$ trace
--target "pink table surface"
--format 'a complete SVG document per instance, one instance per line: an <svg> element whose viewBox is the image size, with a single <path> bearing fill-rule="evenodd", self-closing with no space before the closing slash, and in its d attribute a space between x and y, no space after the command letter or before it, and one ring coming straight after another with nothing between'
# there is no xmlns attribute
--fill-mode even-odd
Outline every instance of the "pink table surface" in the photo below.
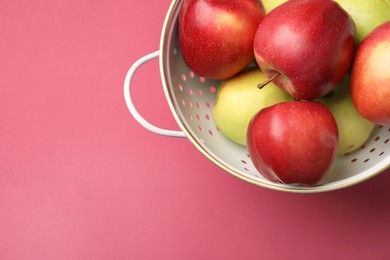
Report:
<svg viewBox="0 0 390 260"><path fill-rule="evenodd" d="M38 1L2 0L0 6L0 260L95 259L289 259L390 259L390 174L389 170L365 182L349 188L328 193L302 195L278 192L255 186L231 176L206 159L188 140L158 136L141 127L130 115L124 103L122 86L125 74L131 64L144 55L158 49L162 26L170 1L166 0L133 1L129 0L99 1L78 1L42 0ZM145 65L136 75L134 95L137 107L148 120L162 127L178 129L163 94L157 60Z"/></svg>

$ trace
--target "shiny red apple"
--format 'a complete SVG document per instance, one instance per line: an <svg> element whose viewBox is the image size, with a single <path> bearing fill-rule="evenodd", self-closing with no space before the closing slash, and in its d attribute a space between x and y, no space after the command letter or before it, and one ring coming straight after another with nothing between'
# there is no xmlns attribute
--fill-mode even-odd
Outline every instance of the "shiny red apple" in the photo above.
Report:
<svg viewBox="0 0 390 260"><path fill-rule="evenodd" d="M272 10L263 20L259 26L254 39L254 52L258 64L265 74L279 86L298 99L309 100L323 96L331 90L343 79L350 67L355 49L355 25L348 13L335 2L330 0L290 0Z"/></svg>
<svg viewBox="0 0 390 260"><path fill-rule="evenodd" d="M336 122L331 112L323 104L313 101L291 101L289 102L283 102L261 110L253 117L249 125L247 135L247 144L250 157L257 170L266 178L274 182L279 182L287 184L298 184L306 186L311 186L317 184L329 171L336 156L338 144L338 130Z"/></svg>
<svg viewBox="0 0 390 260"><path fill-rule="evenodd" d="M378 124L386 125L390 125L390 20L377 27L362 41L357 50L351 73L351 93L352 99L356 108L361 115L368 120Z"/></svg>
<svg viewBox="0 0 390 260"><path fill-rule="evenodd" d="M178 23L179 31L179 42L183 58L189 68L199 75L205 77L215 79L226 79L236 74L245 68L254 60L253 47L253 41L256 30L263 18L265 14L264 8L259 0L242 0L238 1L216 0L184 0L180 10Z"/></svg>

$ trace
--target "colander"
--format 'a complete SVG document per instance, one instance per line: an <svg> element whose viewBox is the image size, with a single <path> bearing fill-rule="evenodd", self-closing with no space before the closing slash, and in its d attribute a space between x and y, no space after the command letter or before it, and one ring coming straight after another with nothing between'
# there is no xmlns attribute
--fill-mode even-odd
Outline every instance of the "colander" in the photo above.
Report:
<svg viewBox="0 0 390 260"><path fill-rule="evenodd" d="M215 164L229 173L241 179L261 187L282 191L300 193L310 193L330 191L348 187L372 177L388 168L390 163L390 127L377 125L369 140L358 150L348 154L338 156L328 174L318 185L311 187L275 183L266 179L257 171L252 163L246 147L235 143L225 137L214 124L212 116L212 110L220 81L210 79L199 76L186 66L182 57L178 40L178 16L183 0L173 0L169 8L163 26L160 44L160 50L151 53L137 60L131 67L126 75L124 83L124 95L127 106L133 117L145 128L157 134L172 137L183 137L189 139L197 149ZM131 98L131 80L138 68L147 62L159 57L160 72L165 95L173 115L181 130L177 131L159 128L146 121L138 112Z"/></svg>

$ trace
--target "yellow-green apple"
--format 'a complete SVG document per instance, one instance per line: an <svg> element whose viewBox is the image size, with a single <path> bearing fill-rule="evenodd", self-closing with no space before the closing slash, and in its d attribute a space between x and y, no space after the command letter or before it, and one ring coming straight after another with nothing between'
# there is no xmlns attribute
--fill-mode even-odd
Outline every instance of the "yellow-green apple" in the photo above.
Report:
<svg viewBox="0 0 390 260"><path fill-rule="evenodd" d="M215 79L226 79L236 74L245 68L254 60L253 47L253 41L254 35L259 24L262 20L265 14L261 1L257 0L225 1L227 0L184 0L180 10L178 23L179 31L179 42L183 58L189 68L199 75L205 77Z"/></svg>
<svg viewBox="0 0 390 260"><path fill-rule="evenodd" d="M262 0L263 5L266 13L267 14L276 7L287 1L288 0Z"/></svg>
<svg viewBox="0 0 390 260"><path fill-rule="evenodd" d="M332 113L336 120L339 132L339 139L338 154L344 154L349 153L361 147L365 143L372 133L376 125L362 117L353 104L350 92L349 76L346 76L341 83L336 86L329 94L317 100L326 106Z"/></svg>
<svg viewBox="0 0 390 260"><path fill-rule="evenodd" d="M354 61L351 72L351 94L354 104L361 115L372 122L383 125L390 125L390 20L375 28L360 44L356 52Z"/></svg>
<svg viewBox="0 0 390 260"><path fill-rule="evenodd" d="M309 100L323 96L331 90L343 79L350 67L355 49L355 25L349 14L334 1L302 0L290 0L278 6L265 16L257 30L254 41L254 49L256 60L263 72L279 86L298 99Z"/></svg>
<svg viewBox="0 0 390 260"><path fill-rule="evenodd" d="M263 81L267 79L258 67L256 67L249 70L246 70L224 81L219 85L212 112L214 122L221 132L227 137L233 141L242 145L246 145L246 135L249 122L256 113L263 108L284 101L292 100L292 97L287 93L273 84L272 83L266 88L260 90L256 87L259 81Z"/></svg>
<svg viewBox="0 0 390 260"><path fill-rule="evenodd" d="M390 20L390 1L388 0L336 0L351 16L354 21L356 25L357 31L357 38L358 44L375 28L386 21Z"/></svg>
<svg viewBox="0 0 390 260"><path fill-rule="evenodd" d="M312 101L290 101L280 103L261 110L254 116L249 125L247 136L247 145L250 157L256 169L266 178L274 182L279 182L287 184L298 184L308 186L315 185L328 173L332 166L337 153L338 141L338 131L336 122L332 114L325 106L318 102Z"/></svg>

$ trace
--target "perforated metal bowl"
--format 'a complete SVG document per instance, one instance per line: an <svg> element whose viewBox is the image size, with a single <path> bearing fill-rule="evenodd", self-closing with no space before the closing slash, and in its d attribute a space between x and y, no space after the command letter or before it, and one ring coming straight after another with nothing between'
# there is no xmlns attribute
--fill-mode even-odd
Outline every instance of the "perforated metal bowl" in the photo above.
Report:
<svg viewBox="0 0 390 260"><path fill-rule="evenodd" d="M264 178L254 167L248 154L247 148L231 141L224 136L215 125L212 118L212 109L220 82L201 77L190 70L183 61L178 41L178 16L182 0L175 0L171 4L163 26L160 45L160 50L144 56L134 63L127 73L124 84L124 92L125 100L130 112L139 123L149 130L157 134L174 137L186 137L210 160L230 174L259 186L276 190L292 192L308 193L328 191L344 188L356 184L376 175L390 166L390 127L377 125L370 139L358 150L349 154L337 157L329 174L317 185L313 187L307 187L274 183ZM182 131L173 131L159 128L146 121L138 112L131 99L131 79L138 68L148 61L159 57L159 62L163 88L173 115Z"/></svg>

